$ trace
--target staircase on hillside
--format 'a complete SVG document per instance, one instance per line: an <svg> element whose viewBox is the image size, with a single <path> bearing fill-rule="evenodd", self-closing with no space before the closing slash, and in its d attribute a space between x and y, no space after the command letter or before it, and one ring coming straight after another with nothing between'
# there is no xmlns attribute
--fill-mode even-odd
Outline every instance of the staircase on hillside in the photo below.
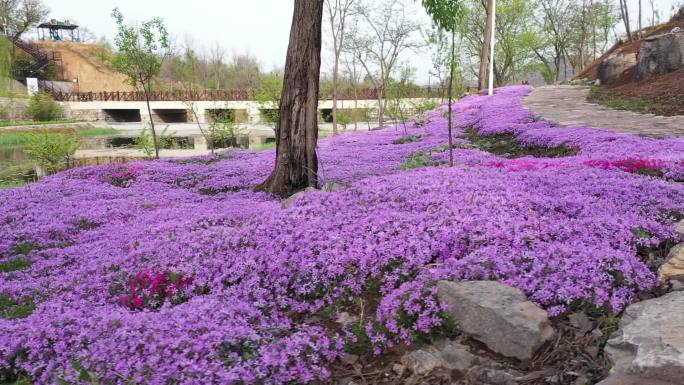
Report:
<svg viewBox="0 0 684 385"><path fill-rule="evenodd" d="M19 38L12 39L14 45L29 54L33 59L33 63L27 70L27 76L35 76L44 68L49 64L50 60L48 55L38 48L26 42ZM19 73L14 75L20 75Z"/></svg>

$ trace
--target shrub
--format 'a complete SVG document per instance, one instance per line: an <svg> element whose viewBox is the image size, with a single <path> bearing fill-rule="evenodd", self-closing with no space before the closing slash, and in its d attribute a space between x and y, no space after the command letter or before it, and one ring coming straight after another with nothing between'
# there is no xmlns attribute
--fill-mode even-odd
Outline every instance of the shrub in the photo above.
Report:
<svg viewBox="0 0 684 385"><path fill-rule="evenodd" d="M414 105L415 110L418 115L421 115L436 108L437 108L437 102L433 99L426 99Z"/></svg>
<svg viewBox="0 0 684 385"><path fill-rule="evenodd" d="M155 145L153 136L150 134L151 130L145 127L134 141L134 147L144 152L148 158L152 158L155 153ZM159 149L170 148L173 146L175 132L168 132L168 126L162 130L162 132L157 134L157 142Z"/></svg>
<svg viewBox="0 0 684 385"><path fill-rule="evenodd" d="M26 154L40 166L44 170L46 174L51 174L65 169L69 167L71 159L80 145L79 141L75 136L67 135L60 133L51 133L45 128L41 134L31 133L24 134L25 141L27 146L25 150Z"/></svg>
<svg viewBox="0 0 684 385"><path fill-rule="evenodd" d="M214 116L214 121L209 126L208 139L211 148L233 147L237 145L237 136L240 130L234 123L234 115L232 112L228 113L223 112Z"/></svg>
<svg viewBox="0 0 684 385"><path fill-rule="evenodd" d="M26 109L27 114L35 121L45 121L54 120L61 117L63 112L60 106L49 94L40 92L31 97Z"/></svg>

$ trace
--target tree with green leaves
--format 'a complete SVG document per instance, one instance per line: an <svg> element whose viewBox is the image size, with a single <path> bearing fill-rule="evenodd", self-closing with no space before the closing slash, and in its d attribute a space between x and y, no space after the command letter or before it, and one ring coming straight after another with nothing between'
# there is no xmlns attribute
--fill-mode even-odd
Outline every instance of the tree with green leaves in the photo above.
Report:
<svg viewBox="0 0 684 385"><path fill-rule="evenodd" d="M41 0L0 0L0 34L7 36L12 39L18 39L26 32L40 23L49 13L49 9L43 4Z"/></svg>
<svg viewBox="0 0 684 385"><path fill-rule="evenodd" d="M45 129L39 133L27 133L23 135L26 146L25 152L34 161L39 168L39 174L49 175L65 169L69 167L74 154L81 144L75 135L67 135L60 133L52 133Z"/></svg>
<svg viewBox="0 0 684 385"><path fill-rule="evenodd" d="M159 147L150 105L150 100L154 78L159 75L164 57L167 55L169 47L168 33L162 19L156 17L148 21L142 22L139 27L129 26L124 23L124 16L116 7L111 14L118 26L118 31L114 41L117 51L111 59L113 68L125 75L129 84L143 91L149 116L152 136L154 144L155 158L159 159Z"/></svg>
<svg viewBox="0 0 684 385"><path fill-rule="evenodd" d="M260 108L262 117L266 123L273 124L275 125L279 120L280 111L279 110L280 101L283 89L283 77L280 73L274 72L262 78L261 83L257 89L254 96Z"/></svg>
<svg viewBox="0 0 684 385"><path fill-rule="evenodd" d="M437 27L451 34L450 62L449 67L450 69L448 91L448 131L449 153L449 163L452 168L454 164L452 131L453 119L452 105L453 101L453 82L455 62L455 44L456 32L460 25L461 17L463 13L463 5L461 0L422 0L423 5Z"/></svg>

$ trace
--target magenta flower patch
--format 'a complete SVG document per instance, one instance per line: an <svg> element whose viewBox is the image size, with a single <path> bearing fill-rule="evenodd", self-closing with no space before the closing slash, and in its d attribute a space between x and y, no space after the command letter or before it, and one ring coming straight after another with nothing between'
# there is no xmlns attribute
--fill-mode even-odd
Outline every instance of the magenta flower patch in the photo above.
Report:
<svg viewBox="0 0 684 385"><path fill-rule="evenodd" d="M147 271L136 274L130 278L125 288L125 294L120 295L120 300L121 304L133 310L154 309L161 307L164 303L168 301L173 304L177 304L186 301L190 294L189 290L193 282L193 278L187 278L180 274L170 272L152 273Z"/></svg>

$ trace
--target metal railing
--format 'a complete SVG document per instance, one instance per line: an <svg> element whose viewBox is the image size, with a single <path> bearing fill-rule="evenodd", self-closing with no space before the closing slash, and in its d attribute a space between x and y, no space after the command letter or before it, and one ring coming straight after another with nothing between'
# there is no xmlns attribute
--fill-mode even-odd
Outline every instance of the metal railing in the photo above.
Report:
<svg viewBox="0 0 684 385"><path fill-rule="evenodd" d="M238 89L234 90L172 91L152 91L149 96L151 101L244 101L255 100L259 90L251 89ZM141 91L114 91L92 92L67 92L53 91L53 96L57 101L73 102L116 101L145 101L145 94ZM378 98L379 91L370 87L361 89L346 89L338 90L337 95L338 100L373 100ZM429 87L417 87L404 92L401 98L423 98L432 97L436 98L441 96L441 89ZM326 91L319 96L320 100L332 100L332 94Z"/></svg>
<svg viewBox="0 0 684 385"><path fill-rule="evenodd" d="M23 75L34 76L47 65L50 61L48 54L31 44L26 42L19 38L15 38L11 40L15 46L21 49L27 53L32 57L34 62L29 67L24 70L25 74L14 74L17 75Z"/></svg>

